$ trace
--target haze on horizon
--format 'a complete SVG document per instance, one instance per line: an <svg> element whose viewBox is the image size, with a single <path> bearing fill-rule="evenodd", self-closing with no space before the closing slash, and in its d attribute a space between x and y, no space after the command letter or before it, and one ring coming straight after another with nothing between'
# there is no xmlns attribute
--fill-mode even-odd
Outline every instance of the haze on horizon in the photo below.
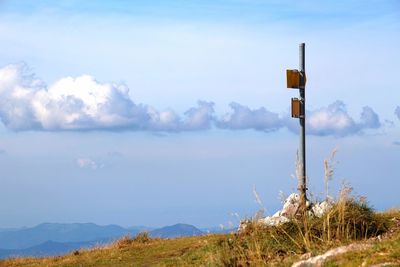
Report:
<svg viewBox="0 0 400 267"><path fill-rule="evenodd" d="M396 81L399 70L400 54L398 50L400 23L400 5L398 1L349 1L345 3L309 1L303 3L292 1L232 0L104 1L26 1L22 3L6 0L0 2L0 41L2 45L0 56L0 212L0 228L30 226L45 222L90 222L101 224L164 226L180 222L205 227L238 222L235 213L242 217L251 216L259 207L253 196L254 185L270 215L280 206L279 192L290 193L296 190L297 181L291 177L298 145L298 122L289 116L290 97L297 97L297 91L285 89L285 69L298 68L298 43L306 42L307 100L307 167L310 191L318 198L324 198L323 161L335 147L338 151L331 191L337 191L344 179L377 210L400 206L397 195L400 146L400 95Z"/></svg>

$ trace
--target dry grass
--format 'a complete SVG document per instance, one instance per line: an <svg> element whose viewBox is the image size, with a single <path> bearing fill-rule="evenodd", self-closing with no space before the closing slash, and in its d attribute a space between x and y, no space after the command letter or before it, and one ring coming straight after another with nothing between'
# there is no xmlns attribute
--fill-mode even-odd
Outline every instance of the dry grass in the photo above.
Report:
<svg viewBox="0 0 400 267"><path fill-rule="evenodd" d="M389 225L389 229L386 233L371 241L372 246L366 250L358 251L352 251L342 255L333 258L326 262L325 266L374 266L372 265L381 266L400 266L400 209L388 211L379 215L386 219Z"/></svg>
<svg viewBox="0 0 400 267"><path fill-rule="evenodd" d="M333 179L334 173L334 167L337 162L334 161L337 153L337 148L333 149L330 155L327 159L324 160L324 178L325 188L326 200L328 200L330 199L329 190L329 182Z"/></svg>

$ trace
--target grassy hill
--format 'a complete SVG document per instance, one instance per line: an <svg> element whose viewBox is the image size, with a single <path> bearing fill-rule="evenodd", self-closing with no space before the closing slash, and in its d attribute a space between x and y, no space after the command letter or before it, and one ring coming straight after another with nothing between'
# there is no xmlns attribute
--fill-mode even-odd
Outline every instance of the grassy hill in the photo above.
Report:
<svg viewBox="0 0 400 267"><path fill-rule="evenodd" d="M349 249L343 253L326 259L325 266L360 266L363 262L365 266L381 263L386 263L390 266L400 266L400 210L381 213L368 214L369 225L379 223L375 233L360 233L364 236L351 236L351 229L356 230L353 219L362 218L366 214L356 214L356 217L348 217L355 214L355 210L348 210L352 214L347 213L343 214L349 227L345 228L346 238L339 239L340 234L336 228L337 233L330 233L336 236L330 240L325 240L312 231L319 229L317 225L313 226L311 221L307 222L312 235L307 246L303 225L288 224L284 227L265 228L254 225L242 233L214 235L168 239L151 238L146 234L140 234L134 238L123 238L110 245L87 250L79 250L64 256L41 258L19 258L0 261L0 266L236 266L291 266L294 262L320 254L332 248L349 244L359 244L362 249L356 250ZM347 222L354 223L351 227ZM342 223L335 226L342 227ZM297 225L301 227L296 230Z"/></svg>
<svg viewBox="0 0 400 267"><path fill-rule="evenodd" d="M91 248L101 244L103 245L108 244L125 236L134 236L142 231L147 230L150 237L169 238L188 236L197 236L205 234L193 225L183 224L178 224L150 230L142 227L137 227L125 228L115 225L100 226L92 223L74 223L70 224L48 223L44 223L31 228L15 229L4 229L0 234L0 259L15 257L39 257L63 255L72 251L84 248Z"/></svg>

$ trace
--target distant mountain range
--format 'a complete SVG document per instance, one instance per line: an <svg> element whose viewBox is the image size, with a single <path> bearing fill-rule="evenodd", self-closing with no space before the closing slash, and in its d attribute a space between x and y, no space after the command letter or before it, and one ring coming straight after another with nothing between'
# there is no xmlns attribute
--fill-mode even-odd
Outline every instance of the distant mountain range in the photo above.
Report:
<svg viewBox="0 0 400 267"><path fill-rule="evenodd" d="M175 224L177 225L163 227L163 228L153 230L149 232L149 233L151 237L170 238L186 236L197 236L206 234L192 225L184 224Z"/></svg>
<svg viewBox="0 0 400 267"><path fill-rule="evenodd" d="M178 224L157 229L151 229L144 227L134 227L126 228L116 225L101 226L91 223L74 223L70 224L48 223L44 223L31 228L9 229L0 229L0 258L23 256L48 256L61 255L82 248L89 248L98 245L106 244L126 235L134 236L143 231L148 231L151 237L170 238L186 236L196 236L206 234L192 225L184 224Z"/></svg>

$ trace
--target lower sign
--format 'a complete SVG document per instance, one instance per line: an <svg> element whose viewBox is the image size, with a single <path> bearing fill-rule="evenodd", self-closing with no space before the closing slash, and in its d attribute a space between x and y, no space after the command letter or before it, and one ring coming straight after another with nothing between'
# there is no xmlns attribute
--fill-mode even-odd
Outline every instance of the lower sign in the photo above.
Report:
<svg viewBox="0 0 400 267"><path fill-rule="evenodd" d="M292 117L295 118L300 118L301 114L301 101L297 98L292 98L291 101L291 109Z"/></svg>

